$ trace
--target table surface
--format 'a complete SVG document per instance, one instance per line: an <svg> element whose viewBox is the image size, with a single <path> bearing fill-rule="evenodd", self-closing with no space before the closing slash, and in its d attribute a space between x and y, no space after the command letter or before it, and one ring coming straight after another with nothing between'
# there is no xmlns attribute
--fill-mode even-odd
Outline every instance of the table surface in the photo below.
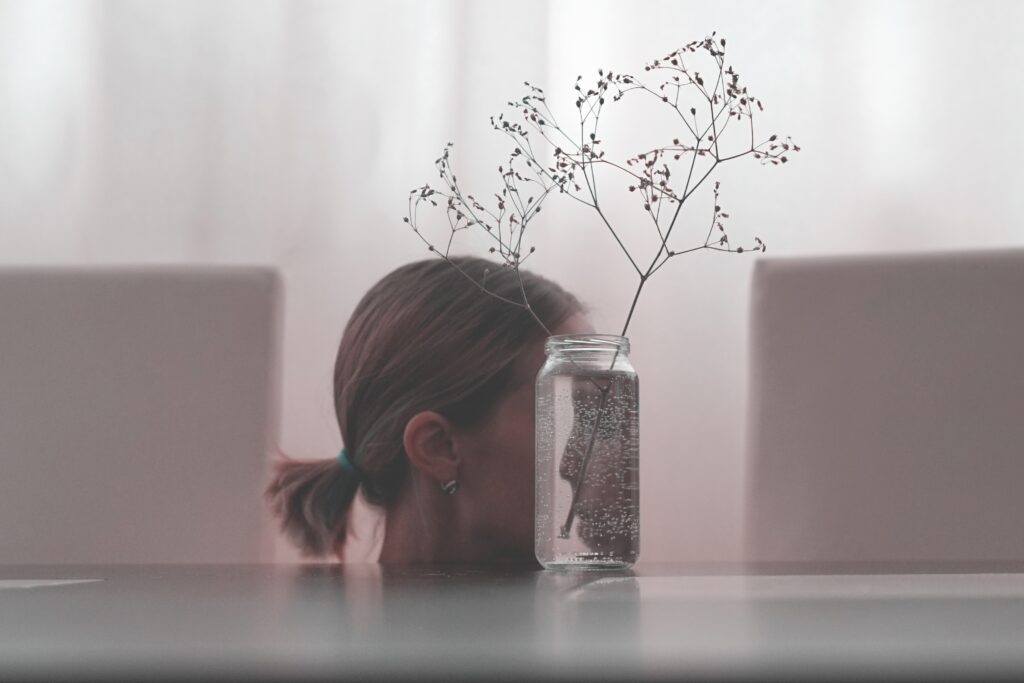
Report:
<svg viewBox="0 0 1024 683"><path fill-rule="evenodd" d="M0 679L48 679L208 678L373 680L377 679L608 680L613 679L896 678L1024 678L1024 566L989 566L984 574L972 566L641 565L629 572L557 573L522 567L327 565L124 565L120 566L0 566Z"/></svg>

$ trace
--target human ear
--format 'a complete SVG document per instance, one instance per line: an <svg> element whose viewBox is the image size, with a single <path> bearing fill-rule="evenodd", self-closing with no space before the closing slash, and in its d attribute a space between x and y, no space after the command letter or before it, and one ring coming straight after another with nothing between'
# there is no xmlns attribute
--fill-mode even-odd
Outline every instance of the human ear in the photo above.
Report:
<svg viewBox="0 0 1024 683"><path fill-rule="evenodd" d="M452 423L442 415L433 411L422 411L411 417L407 424L403 436L403 444L410 463L422 473L439 483L447 482L458 478L459 462L459 453L455 445L454 430Z"/></svg>

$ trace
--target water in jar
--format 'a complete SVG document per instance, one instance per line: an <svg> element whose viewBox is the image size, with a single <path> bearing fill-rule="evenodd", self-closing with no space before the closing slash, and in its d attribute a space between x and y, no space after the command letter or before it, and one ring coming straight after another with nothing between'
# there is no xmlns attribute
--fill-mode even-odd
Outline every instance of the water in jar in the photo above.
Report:
<svg viewBox="0 0 1024 683"><path fill-rule="evenodd" d="M535 548L538 560L547 568L625 568L636 562L639 552L639 451L638 378L622 354L610 372L612 353L602 359L573 365L562 362L553 370L548 363L538 376L536 386L536 455Z"/></svg>

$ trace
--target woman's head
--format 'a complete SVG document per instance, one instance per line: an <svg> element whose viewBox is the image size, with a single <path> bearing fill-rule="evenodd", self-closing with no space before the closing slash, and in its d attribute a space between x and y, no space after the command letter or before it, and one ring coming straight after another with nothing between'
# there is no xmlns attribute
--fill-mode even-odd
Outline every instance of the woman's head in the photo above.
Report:
<svg viewBox="0 0 1024 683"><path fill-rule="evenodd" d="M361 299L345 328L338 351L334 373L334 402L341 435L360 476L344 469L337 460L279 462L267 494L284 530L306 555L321 556L331 551L344 534L346 513L359 483L371 502L392 507L414 475L440 482L453 478L459 480L459 504L465 512L461 532L492 537L496 548L523 543L522 535L532 529L533 423L533 381L543 359L543 342L547 334L534 315L553 333L586 331L585 309L576 297L544 277L475 257L450 257L450 263L436 257L403 265L379 280ZM524 291L531 310L511 302L522 303ZM486 272L486 292L480 289Z"/></svg>

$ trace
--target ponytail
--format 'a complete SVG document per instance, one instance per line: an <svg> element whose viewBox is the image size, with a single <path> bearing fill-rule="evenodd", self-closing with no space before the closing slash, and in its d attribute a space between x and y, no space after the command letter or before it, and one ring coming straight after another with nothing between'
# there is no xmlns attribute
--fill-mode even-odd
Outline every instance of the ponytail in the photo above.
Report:
<svg viewBox="0 0 1024 683"><path fill-rule="evenodd" d="M343 537L349 507L356 493L359 481L355 473L345 469L337 459L302 461L282 457L274 465L274 474L265 492L266 498L275 516L279 518L281 531L297 546L304 557L323 557L334 551L336 545Z"/></svg>

